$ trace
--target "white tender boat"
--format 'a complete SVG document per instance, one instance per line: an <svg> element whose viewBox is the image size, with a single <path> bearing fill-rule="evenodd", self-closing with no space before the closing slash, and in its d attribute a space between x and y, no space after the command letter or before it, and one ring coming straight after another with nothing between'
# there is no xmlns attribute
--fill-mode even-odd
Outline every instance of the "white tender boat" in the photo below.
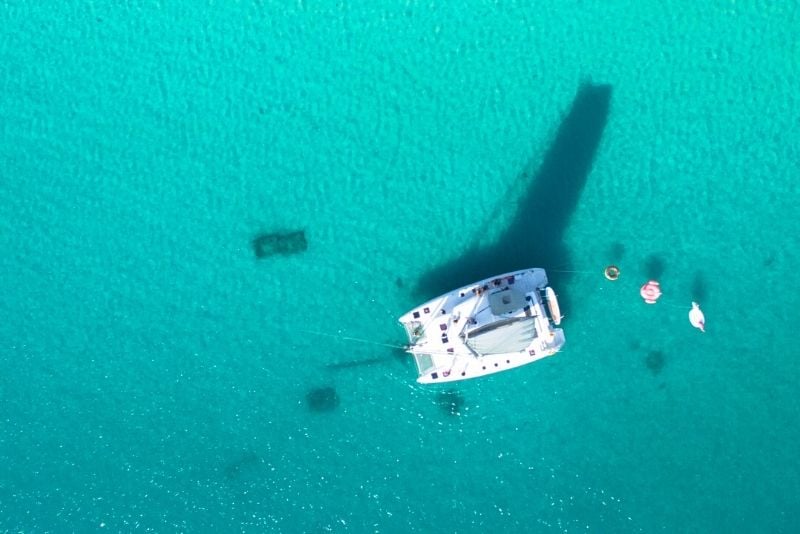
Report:
<svg viewBox="0 0 800 534"><path fill-rule="evenodd" d="M406 330L410 344L405 348L415 359L419 374L418 383L448 382L478 377L518 367L554 354L559 351L565 341L563 330L557 327L562 319L555 293L549 286L544 269L535 268L499 275L455 290L427 302L403 315L399 320Z"/></svg>

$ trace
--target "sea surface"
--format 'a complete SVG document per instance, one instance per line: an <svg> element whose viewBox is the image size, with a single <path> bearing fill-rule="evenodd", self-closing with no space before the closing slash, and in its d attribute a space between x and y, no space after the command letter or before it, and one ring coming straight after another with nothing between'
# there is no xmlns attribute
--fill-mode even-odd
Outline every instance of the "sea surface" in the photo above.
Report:
<svg viewBox="0 0 800 534"><path fill-rule="evenodd" d="M800 4L796 1L386 1L130 1L50 2L0 1L0 532L378 532L382 533L593 532L800 532L800 349L797 336L800 319ZM561 300L567 343L561 353L538 363L477 380L438 386L419 386L397 317L421 302L469 281L525 267L545 267ZM251 242L259 233L305 231L306 251L257 259ZM653 277L665 293L656 305L643 304L638 287ZM699 302L708 320L705 334L691 327L687 315L693 300ZM602 277L609 263L622 270L616 283Z"/></svg>

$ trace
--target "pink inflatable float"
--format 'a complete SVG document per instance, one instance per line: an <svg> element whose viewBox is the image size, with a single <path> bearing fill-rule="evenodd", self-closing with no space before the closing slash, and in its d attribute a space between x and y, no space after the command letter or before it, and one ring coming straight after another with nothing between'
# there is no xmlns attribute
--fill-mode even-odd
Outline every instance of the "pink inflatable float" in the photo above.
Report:
<svg viewBox="0 0 800 534"><path fill-rule="evenodd" d="M640 288L640 294L646 303L650 304L654 304L662 294L660 288L660 283L654 280L650 280Z"/></svg>

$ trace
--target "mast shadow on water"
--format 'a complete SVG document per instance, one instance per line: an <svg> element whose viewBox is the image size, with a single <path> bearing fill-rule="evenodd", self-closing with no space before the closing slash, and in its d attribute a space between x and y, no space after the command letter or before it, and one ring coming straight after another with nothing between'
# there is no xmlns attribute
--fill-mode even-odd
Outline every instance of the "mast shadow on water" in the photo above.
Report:
<svg viewBox="0 0 800 534"><path fill-rule="evenodd" d="M343 360L326 364L325 368L329 370L342 370L370 366L387 364L397 360L405 363L407 354L403 346L393 346L388 349L389 354L384 354L379 356L357 359Z"/></svg>
<svg viewBox="0 0 800 534"><path fill-rule="evenodd" d="M570 108L540 166L536 170L534 161L530 162L518 178L531 180L526 193L516 203L509 198L508 209L516 209L516 217L495 243L482 247L473 244L463 255L437 267L422 275L418 281L416 291L420 297L427 298L493 275L530 267L545 267L550 283L557 289L564 308L569 308L566 286L570 273L555 271L560 267L570 265L570 254L564 243L564 235L586 182L609 115L612 86L587 83L580 86Z"/></svg>

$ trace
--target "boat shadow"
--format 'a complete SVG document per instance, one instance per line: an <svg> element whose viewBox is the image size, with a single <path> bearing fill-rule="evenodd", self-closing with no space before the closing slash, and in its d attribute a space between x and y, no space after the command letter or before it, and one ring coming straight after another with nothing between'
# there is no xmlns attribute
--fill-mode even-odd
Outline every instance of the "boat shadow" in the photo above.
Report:
<svg viewBox="0 0 800 534"><path fill-rule="evenodd" d="M487 246L471 245L461 256L436 267L421 276L416 285L415 292L421 298L427 298L496 274L532 267L546 268L550 284L557 289L563 309L569 309L568 284L570 273L566 272L571 264L570 253L564 242L564 235L593 165L594 158L609 116L612 89L610 85L585 82L580 85L569 111L562 121L555 137L538 169L533 160L520 173L519 180L531 180L525 195L518 199L507 198L506 210L517 210L514 219L494 243Z"/></svg>

